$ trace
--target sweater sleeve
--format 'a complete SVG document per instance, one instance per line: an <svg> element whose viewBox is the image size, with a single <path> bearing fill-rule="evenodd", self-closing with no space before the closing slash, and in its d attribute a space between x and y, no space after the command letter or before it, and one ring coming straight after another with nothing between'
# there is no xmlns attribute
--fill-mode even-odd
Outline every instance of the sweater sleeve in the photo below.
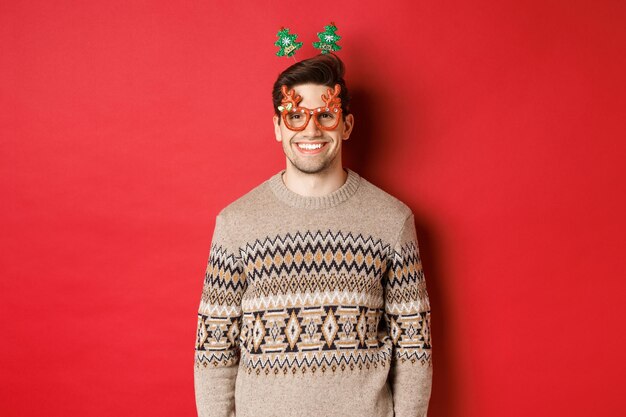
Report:
<svg viewBox="0 0 626 417"><path fill-rule="evenodd" d="M393 353L389 378L393 397L395 417L426 417L431 393L432 376L430 325L430 305L418 246L413 213L406 218L396 243L391 250L392 259L385 279L385 309L384 316L389 335L393 342Z"/></svg>
<svg viewBox="0 0 626 417"><path fill-rule="evenodd" d="M229 236L224 219L221 214L217 216L206 270L198 314L194 366L194 385L198 417L233 417L235 409L235 384L240 356L239 338L242 313L241 302L246 285L241 258L234 247L229 242Z"/></svg>

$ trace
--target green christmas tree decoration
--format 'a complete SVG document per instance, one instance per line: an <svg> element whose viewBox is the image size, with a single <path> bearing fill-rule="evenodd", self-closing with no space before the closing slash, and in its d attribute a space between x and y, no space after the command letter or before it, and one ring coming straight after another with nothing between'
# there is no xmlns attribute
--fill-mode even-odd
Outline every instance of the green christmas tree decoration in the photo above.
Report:
<svg viewBox="0 0 626 417"><path fill-rule="evenodd" d="M294 55L296 51L302 47L303 43L301 42L296 42L297 34L290 34L288 28L281 28L277 34L278 39L274 45L279 47L279 51L275 54L278 56L283 56L290 57Z"/></svg>
<svg viewBox="0 0 626 417"><path fill-rule="evenodd" d="M337 28L333 21L330 24L324 27L324 32L317 33L317 35L320 40L319 42L314 42L313 44L314 48L319 49L322 54L326 54L332 51L336 51L342 49L336 42L342 38L336 34Z"/></svg>

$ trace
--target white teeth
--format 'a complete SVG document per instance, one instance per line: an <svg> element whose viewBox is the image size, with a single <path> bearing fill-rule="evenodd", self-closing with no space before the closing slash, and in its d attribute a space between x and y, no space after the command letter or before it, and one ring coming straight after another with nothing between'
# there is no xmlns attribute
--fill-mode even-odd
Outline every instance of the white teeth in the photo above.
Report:
<svg viewBox="0 0 626 417"><path fill-rule="evenodd" d="M310 150L322 148L323 144L309 144L299 143L298 145L301 149L305 149Z"/></svg>

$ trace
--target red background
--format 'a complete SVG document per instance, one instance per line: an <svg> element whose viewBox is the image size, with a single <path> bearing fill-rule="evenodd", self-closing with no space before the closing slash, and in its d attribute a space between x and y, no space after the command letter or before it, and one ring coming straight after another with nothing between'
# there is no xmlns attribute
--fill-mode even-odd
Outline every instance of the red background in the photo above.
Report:
<svg viewBox="0 0 626 417"><path fill-rule="evenodd" d="M407 203L415 212L424 266L433 305L434 383L430 416L496 417L507 416L611 416L623 413L624 359L625 196L625 7L622 1L395 1L288 2L126 1L11 1L0 4L0 227L1 279L0 296L0 413L4 416L148 416L192 416L195 412L192 371L196 316L215 216L220 209L285 166L284 157L272 134L270 88L277 74L294 60L275 57L275 35L282 24L291 28L305 44L296 58L313 56L312 41L331 19L337 24L354 99L356 130L346 145L345 164Z"/></svg>

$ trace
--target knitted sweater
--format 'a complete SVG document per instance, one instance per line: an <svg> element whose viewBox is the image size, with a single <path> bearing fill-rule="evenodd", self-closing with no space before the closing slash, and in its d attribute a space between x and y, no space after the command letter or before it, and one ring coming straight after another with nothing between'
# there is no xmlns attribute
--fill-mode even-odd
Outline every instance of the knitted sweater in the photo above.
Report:
<svg viewBox="0 0 626 417"><path fill-rule="evenodd" d="M426 417L431 390L432 375L429 301L417 241L413 214L408 206L348 169L348 178L338 190L321 197L308 197L297 194L286 187L279 172L226 207L217 215L198 313L194 368L196 403L200 417Z"/></svg>

